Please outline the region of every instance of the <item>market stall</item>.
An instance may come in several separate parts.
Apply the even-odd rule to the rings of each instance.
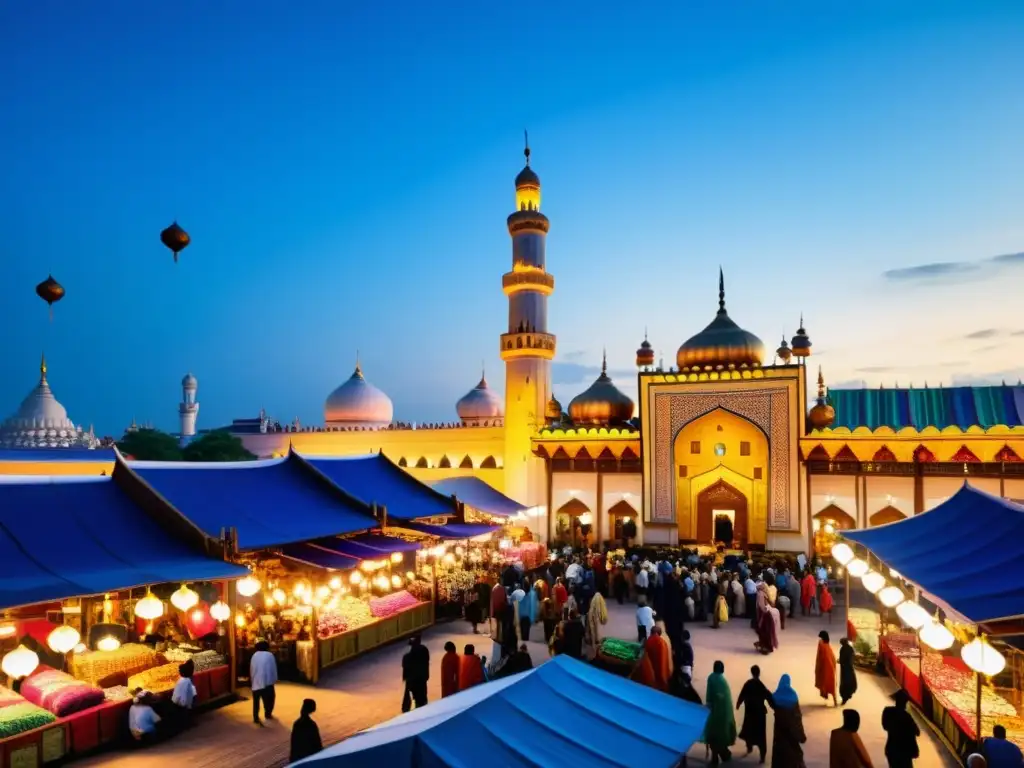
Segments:
[[[231,695],[232,631],[229,620],[234,596],[234,580],[247,574],[244,568],[213,556],[220,544],[190,531],[162,527],[135,504],[110,477],[74,478],[0,478],[0,639],[1,666],[7,685],[0,687],[0,757],[3,765],[34,765],[88,752],[125,736],[131,688],[140,687],[168,696],[182,662],[194,661],[198,705]]]
[[[1024,592],[1014,580],[1000,576],[1018,571],[1019,543],[1024,532],[1024,507],[965,485],[953,497],[929,511],[899,522],[863,530],[847,531],[831,552],[854,584],[851,598],[855,603],[858,589],[874,597],[877,606],[870,615],[877,617],[877,654],[892,675],[962,755],[976,747],[978,740],[991,735],[994,724],[1004,725],[1011,740],[1024,747],[1024,712],[1021,681],[1024,674],[1024,656],[1010,643],[1024,634]],[[852,623],[856,635],[871,632],[869,620]]]

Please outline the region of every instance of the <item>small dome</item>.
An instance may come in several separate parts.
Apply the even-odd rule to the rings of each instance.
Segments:
[[[789,346],[785,337],[783,337],[780,346],[776,351],[776,355],[784,364],[788,363],[792,356],[793,352]]]
[[[609,425],[627,422],[633,417],[634,405],[632,400],[618,389],[607,374],[605,357],[602,362],[601,374],[590,387],[571,401],[569,407],[569,414],[573,424],[586,425]]]
[[[0,425],[0,446],[34,447],[78,447],[95,448],[98,442],[90,433],[84,433],[68,418],[66,410],[55,397],[48,383],[46,362],[43,356],[40,366],[40,381],[23,400],[17,412]]]
[[[719,294],[719,309],[715,318],[704,330],[687,340],[677,351],[677,364],[680,369],[692,367],[706,368],[729,367],[757,367],[761,365],[764,355],[763,343],[757,336],[741,328],[728,316],[725,306],[724,277],[720,269]]]
[[[835,418],[835,409],[827,402],[826,393],[822,372],[819,367],[818,382],[818,396],[816,400],[816,404],[811,408],[808,414],[808,423],[812,429],[823,429],[833,425]]]
[[[456,409],[459,418],[465,426],[474,426],[503,418],[503,403],[497,394],[489,387],[483,375],[480,382],[457,402]]]
[[[182,380],[182,387],[186,389],[196,389],[198,384],[197,380],[195,376],[189,372]]]
[[[793,355],[797,357],[806,357],[811,355],[811,342],[804,327],[803,318],[801,314],[799,329],[796,334],[792,337],[791,344]]]
[[[325,423],[331,426],[380,428],[390,424],[393,417],[393,403],[386,394],[365,380],[359,363],[350,378],[331,393],[325,402]]]
[[[648,341],[646,331],[645,336],[643,341],[636,352],[636,365],[640,368],[653,366],[655,359],[655,353],[652,346]]]
[[[546,421],[550,423],[557,423],[561,421],[562,417],[562,407],[560,402],[552,395],[551,399],[548,401],[545,413]]]
[[[527,164],[515,178],[515,185],[517,189],[525,187],[540,187],[540,180],[538,176],[528,164]]]

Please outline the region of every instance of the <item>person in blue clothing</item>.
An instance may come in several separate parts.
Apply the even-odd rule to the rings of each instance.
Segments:
[[[993,736],[983,739],[982,750],[987,762],[988,768],[1019,768],[1024,765],[1024,755],[1017,745],[1007,739],[1005,727],[1001,725],[994,725],[993,730]]]

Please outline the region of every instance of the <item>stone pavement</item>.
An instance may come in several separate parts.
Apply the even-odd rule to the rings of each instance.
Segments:
[[[375,651],[329,672],[316,687],[284,683],[278,686],[277,721],[262,729],[252,725],[249,699],[201,715],[195,728],[175,740],[141,752],[105,752],[73,765],[118,768],[160,768],[186,765],[190,768],[270,768],[286,764],[291,724],[304,697],[317,699],[316,718],[325,744],[332,744],[359,730],[400,714],[402,688],[400,660],[407,646],[402,642]],[[717,630],[701,625],[689,625],[696,654],[695,683],[703,698],[706,678],[715,659],[722,659],[735,698],[754,663],[760,665],[764,682],[773,690],[781,674],[789,673],[800,696],[808,739],[805,749],[808,768],[828,768],[828,733],[842,723],[839,710],[824,706],[813,687],[814,656],[818,630],[828,629],[836,642],[844,624],[839,613],[831,626],[821,619],[797,619],[787,624],[779,650],[766,658],[753,650],[754,635],[745,621],[732,621]],[[858,692],[850,703],[862,716],[861,734],[877,768],[884,768],[884,734],[880,726],[880,714],[895,686],[887,678],[861,673]],[[464,622],[437,625],[423,634],[436,671],[445,641],[454,640],[460,652],[466,642],[474,642],[478,653],[491,657],[490,639],[485,636],[473,636]],[[926,726],[922,724],[921,757],[918,768],[951,768],[956,765]],[[607,635],[633,640],[636,635],[633,606],[610,603]],[[548,659],[546,647],[540,642],[529,643],[535,665]],[[703,765],[704,747],[698,744],[690,751],[690,765]],[[437,674],[428,687],[431,701],[440,696]],[[756,765],[756,755],[733,762]],[[535,639],[542,635],[539,624],[532,630]],[[739,759],[745,750],[741,746],[733,755]],[[769,713],[769,742],[773,716]],[[737,713],[738,727],[742,721],[742,711]]]

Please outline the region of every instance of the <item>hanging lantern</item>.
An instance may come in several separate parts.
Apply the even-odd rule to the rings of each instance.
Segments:
[[[855,558],[848,563],[847,568],[848,572],[851,577],[858,578],[863,577],[870,569],[868,565],[865,561],[858,558]]]
[[[236,588],[239,594],[245,597],[251,597],[257,593],[262,586],[258,579],[250,574],[236,582]]]
[[[79,642],[73,649],[74,654],[80,654],[84,653],[88,651],[88,647],[83,643]]]
[[[236,626],[243,629],[246,625],[246,619],[243,613],[239,612],[236,616]]]
[[[230,617],[231,613],[229,606],[222,601],[216,601],[210,608],[210,616],[218,622],[226,621]]]
[[[360,584],[363,580],[363,576],[361,572],[355,569],[350,576],[350,583],[354,585]]]
[[[273,600],[280,604],[284,604],[287,598],[286,594],[283,590],[279,588],[275,588],[272,593]]]
[[[999,674],[1006,667],[1006,660],[1002,653],[990,645],[983,634],[961,648],[961,656],[966,665],[973,670],[989,677]]]
[[[165,247],[172,251],[175,263],[177,263],[179,253],[187,247],[190,243],[190,237],[187,232],[174,221],[170,226],[163,230],[160,234],[161,241]]]
[[[135,615],[140,618],[149,621],[155,620],[164,614],[164,604],[149,591],[146,596],[138,601],[135,606]]]
[[[955,639],[952,633],[943,625],[931,618],[919,631],[919,637],[922,643],[935,650],[945,650],[951,647]]]
[[[854,553],[851,547],[846,542],[838,542],[833,545],[831,552],[833,557],[840,565],[845,566],[849,564],[854,558]]]
[[[901,604],[905,600],[905,596],[902,590],[895,586],[890,585],[883,588],[877,595],[879,599],[886,608],[893,608]]]
[[[121,646],[121,642],[115,637],[109,635],[102,638],[95,644],[98,651],[112,652],[117,650]]]
[[[900,579],[902,578],[900,573],[894,569],[890,568],[889,571],[892,578],[896,579]]]
[[[48,635],[47,642],[50,649],[59,654],[67,654],[78,644],[81,639],[80,633],[73,627],[69,625],[63,625],[56,628]]]
[[[911,601],[907,601],[897,605],[896,612],[900,620],[910,628],[916,630],[925,625],[931,619],[928,611],[918,604]]]
[[[869,593],[874,594],[878,593],[886,584],[886,580],[881,574],[876,571],[869,571],[861,577],[863,586]]]
[[[199,595],[185,584],[182,584],[179,589],[174,592],[170,598],[171,603],[179,610],[183,612],[187,612],[199,603]]]
[[[394,588],[399,589],[402,585],[402,578],[396,574],[391,576],[391,584]]]
[[[19,646],[5,655],[0,663],[0,668],[5,674],[14,679],[20,679],[28,676],[39,666],[39,657],[35,652],[23,645]]]
[[[332,590],[339,590],[342,585],[340,577],[335,576],[330,579],[329,584],[329,588]]]
[[[40,298],[48,303],[50,320],[52,321],[53,315],[53,304],[60,301],[65,295],[65,288],[51,276],[50,274],[47,279],[36,286],[35,291]]]
[[[12,624],[5,624],[0,626],[0,639],[14,636],[16,634],[17,630],[16,626]]]
[[[316,593],[317,597],[321,600],[327,599],[330,595],[331,589],[326,585],[321,585],[317,588]]]
[[[392,563],[397,564],[402,563],[404,558],[402,553],[398,552],[395,552],[390,555],[390,559]]]

